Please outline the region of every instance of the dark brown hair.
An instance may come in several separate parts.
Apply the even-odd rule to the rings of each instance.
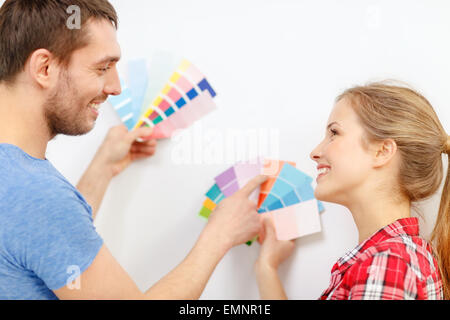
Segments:
[[[90,19],[109,20],[117,30],[118,24],[117,12],[107,0],[6,0],[0,9],[0,82],[13,83],[17,75],[23,70],[27,60],[34,51],[40,49],[48,49],[62,65],[68,65],[73,51],[88,45],[88,37],[87,28],[83,28]],[[67,22],[73,14],[69,8],[74,6],[79,9],[80,17],[80,28],[69,28]]]

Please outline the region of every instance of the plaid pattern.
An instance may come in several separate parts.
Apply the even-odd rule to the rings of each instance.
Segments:
[[[404,218],[396,221],[380,230],[371,237],[340,258],[332,268],[330,286],[326,289],[319,299],[344,300],[363,300],[367,299],[378,300],[417,299],[443,299],[443,290],[437,262],[432,253],[431,245],[419,236],[418,218]]]

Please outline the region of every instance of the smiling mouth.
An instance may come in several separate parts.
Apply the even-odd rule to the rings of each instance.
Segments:
[[[99,110],[100,106],[100,104],[96,103],[90,103],[88,106],[91,108],[96,110],[97,111]]]
[[[317,179],[318,179],[324,176],[329,173],[330,169],[330,168],[327,167],[323,167],[318,170],[318,174]]]

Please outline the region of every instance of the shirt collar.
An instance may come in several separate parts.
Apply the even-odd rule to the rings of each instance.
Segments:
[[[392,223],[384,227],[378,231],[370,237],[340,258],[334,266],[333,271],[339,270],[340,274],[344,272],[359,259],[365,250],[378,244],[388,239],[396,237],[403,235],[412,236],[419,236],[419,227],[418,218],[414,217],[410,217],[406,218],[399,219]]]

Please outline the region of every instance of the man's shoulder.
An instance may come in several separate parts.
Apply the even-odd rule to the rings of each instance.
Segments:
[[[3,166],[0,170],[0,176],[2,181],[2,185],[0,188],[0,198],[3,204],[11,203],[14,200],[18,200],[27,202],[36,199],[60,197],[66,195],[72,195],[76,190],[72,185],[55,170],[47,169],[39,171],[40,170],[27,170],[27,168],[22,166],[13,166],[7,167]],[[16,206],[18,201],[14,201]]]
[[[0,198],[11,197],[11,193],[16,196],[23,194],[28,198],[32,198],[41,194],[60,192],[64,193],[68,191],[75,191],[74,188],[48,160],[37,159],[29,156],[16,146],[4,144],[0,144],[0,176],[2,183],[0,187]]]
[[[31,221],[50,217],[60,213],[64,209],[71,211],[79,211],[90,214],[91,209],[77,189],[67,180],[47,161],[27,161],[30,159],[21,159],[19,155],[16,162],[14,157],[7,157],[0,169],[0,177],[2,181],[0,188],[0,219],[6,222],[15,222],[20,224],[24,221]]]

